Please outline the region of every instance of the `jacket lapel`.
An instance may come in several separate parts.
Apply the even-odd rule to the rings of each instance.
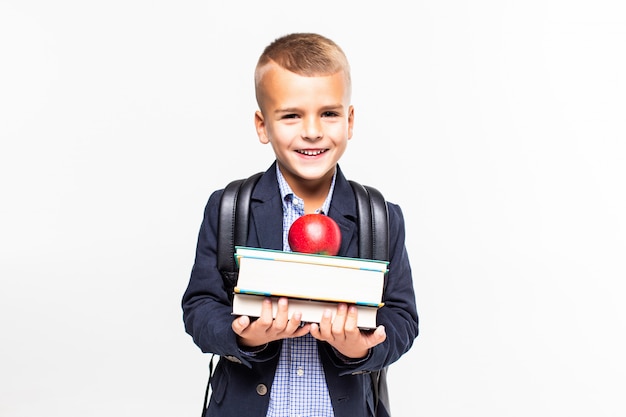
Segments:
[[[248,245],[252,246],[256,246],[269,249],[282,250],[282,223],[283,213],[282,204],[278,187],[275,161],[259,180],[251,196],[251,227]]]
[[[340,228],[342,235],[342,241],[339,253],[340,256],[347,256],[356,257],[358,253],[358,231],[356,213],[356,203],[353,191],[348,181],[347,181],[340,168],[338,167],[337,175],[330,208],[328,215],[336,221]]]

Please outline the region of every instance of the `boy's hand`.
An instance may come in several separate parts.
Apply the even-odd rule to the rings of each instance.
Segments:
[[[357,326],[357,309],[353,304],[349,307],[342,303],[338,305],[336,314],[334,320],[332,320],[332,312],[327,310],[319,324],[312,324],[310,330],[311,335],[319,340],[326,341],[342,354],[349,358],[357,359],[365,357],[368,353],[369,349],[383,342],[386,338],[384,326],[379,326],[374,332],[363,332]]]
[[[290,320],[288,316],[288,300],[285,298],[279,298],[276,318],[273,318],[271,300],[268,298],[264,300],[260,317],[256,320],[251,322],[249,316],[241,316],[235,319],[232,323],[232,329],[238,336],[238,341],[242,346],[251,347],[262,346],[273,341],[281,339],[299,337],[308,333],[310,328],[310,323],[301,327],[301,314],[296,312]]]

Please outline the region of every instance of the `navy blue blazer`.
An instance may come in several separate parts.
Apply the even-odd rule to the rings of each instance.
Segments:
[[[218,207],[223,190],[218,190],[211,195],[206,206],[197,244],[196,255],[188,286],[182,298],[183,319],[186,330],[204,353],[217,353],[220,357],[212,382],[212,393],[206,417],[265,417],[268,408],[270,392],[281,349],[281,341],[274,342],[256,355],[245,354],[239,349],[235,334],[232,330],[232,306],[216,264]],[[368,373],[390,365],[408,351],[418,334],[418,318],[411,269],[405,245],[405,229],[403,215],[399,206],[388,202],[389,211],[390,261],[386,287],[383,296],[384,305],[377,314],[377,324],[385,326],[387,338],[383,343],[373,348],[365,361],[347,363],[336,355],[326,342],[318,342],[319,355],[324,369],[335,417],[360,417],[373,416],[373,393]],[[260,179],[252,194],[248,246],[282,250],[282,205],[274,163]],[[358,257],[358,234],[356,218],[356,201],[351,187],[339,168],[328,215],[334,219],[341,228],[342,242],[338,256]]]

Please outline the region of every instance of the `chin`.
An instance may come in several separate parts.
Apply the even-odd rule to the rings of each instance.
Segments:
[[[320,163],[317,161],[309,161],[309,163],[301,161],[290,161],[294,163],[284,164],[279,162],[279,166],[283,175],[289,176],[302,181],[318,181],[327,178],[331,178],[334,174],[336,167],[336,163],[329,165],[326,163]]]
[[[298,171],[298,176],[304,180],[312,181],[321,180],[326,178],[330,178],[334,175],[335,169],[335,165],[331,166],[333,167],[328,167],[316,169],[304,169]]]

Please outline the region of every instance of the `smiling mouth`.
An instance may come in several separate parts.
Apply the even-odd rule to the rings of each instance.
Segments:
[[[305,150],[305,149],[303,150],[297,150],[298,153],[309,156],[316,156],[321,154],[327,151],[328,149],[307,150]]]

